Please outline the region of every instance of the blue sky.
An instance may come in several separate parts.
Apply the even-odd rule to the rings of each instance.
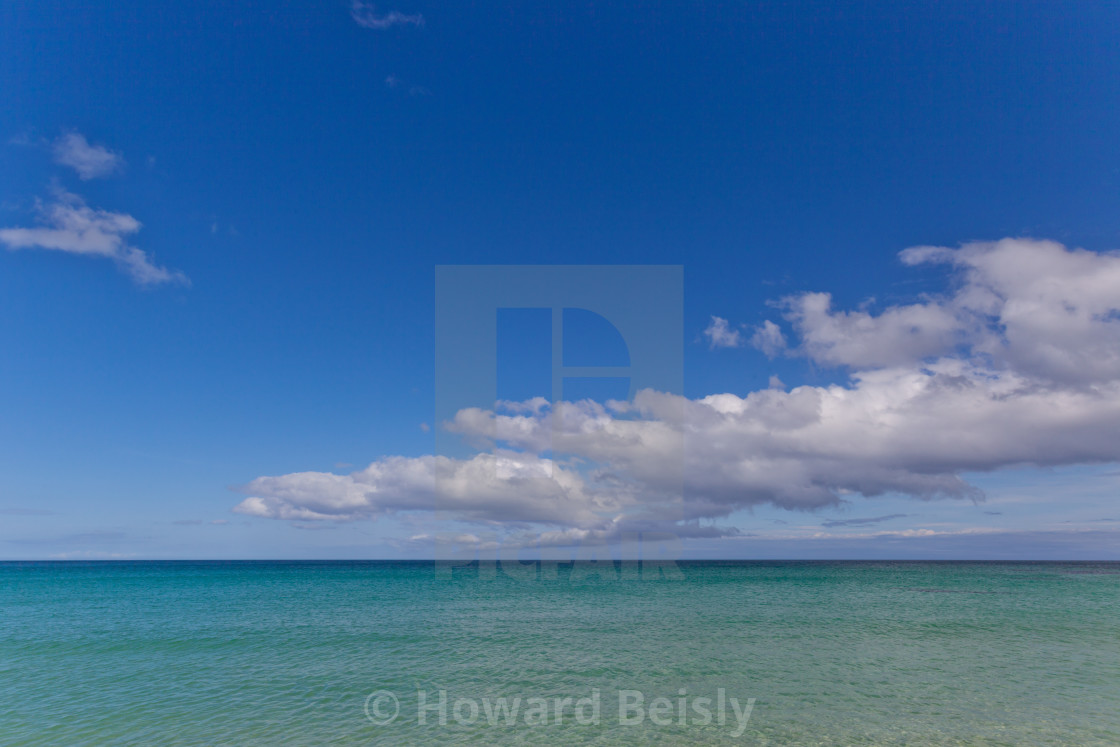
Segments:
[[[164,5],[129,0],[75,5],[40,1],[6,3],[0,13],[0,387],[0,557],[426,557],[436,514],[394,506],[291,519],[311,499],[282,480],[295,473],[350,475],[387,456],[421,459],[435,450],[434,270],[437,265],[680,265],[683,269],[683,398],[856,388],[853,373],[936,370],[925,383],[981,380],[1043,395],[982,421],[1038,423],[992,431],[1002,449],[976,460],[934,453],[953,428],[904,453],[870,454],[854,468],[959,479],[981,491],[923,501],[901,477],[871,498],[819,465],[825,445],[803,433],[791,447],[798,476],[838,497],[801,503],[757,483],[721,485],[709,498],[722,507],[680,515],[723,534],[684,539],[688,554],[711,557],[1117,557],[1118,420],[1113,418],[1118,287],[1113,252],[1120,247],[1120,10],[1112,3],[721,3],[688,5],[197,2]],[[508,532],[499,511],[479,522],[451,510],[450,529],[467,533]],[[907,247],[960,247],[1011,237],[1020,243],[974,245],[973,253],[899,258]],[[234,512],[266,477],[271,509]],[[1085,324],[1068,328],[1043,313],[1072,306]],[[778,326],[783,346],[767,346],[757,332],[766,320]],[[601,531],[586,523],[533,526],[540,531]],[[1002,312],[973,302],[981,289],[999,295]],[[806,292],[832,294],[829,311],[809,307]],[[506,442],[498,447],[528,454],[531,444]],[[1034,279],[1061,278],[1050,295]],[[1021,324],[1023,307],[1045,306]]]

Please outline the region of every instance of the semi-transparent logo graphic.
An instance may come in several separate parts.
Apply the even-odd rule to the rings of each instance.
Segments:
[[[497,573],[529,581],[594,576],[609,580],[680,577],[674,563],[680,548],[673,529],[681,518],[683,446],[679,432],[657,445],[658,479],[655,488],[638,484],[609,459],[612,441],[628,437],[617,425],[593,434],[596,423],[624,423],[639,392],[682,394],[683,362],[682,268],[678,266],[441,266],[436,269],[435,347],[436,494],[441,513],[438,530],[432,534],[442,571],[473,564],[482,579]]]

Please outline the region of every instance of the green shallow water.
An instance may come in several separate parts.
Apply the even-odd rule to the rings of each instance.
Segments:
[[[432,563],[348,562],[145,563],[0,563],[0,745],[636,744],[885,745],[1120,745],[1120,564],[1067,563],[703,562],[682,563],[684,581],[548,582],[436,578]],[[540,725],[486,723],[483,699],[589,697],[597,689],[600,702],[598,723],[575,724],[570,707],[563,722]],[[716,697],[719,687],[742,703],[756,699],[742,735],[731,737],[738,725],[729,708],[726,722],[702,724],[693,710],[679,723],[679,698]],[[620,689],[671,699],[671,724],[620,724],[617,702]],[[398,719],[384,726],[371,723],[363,708],[369,694],[380,689],[395,693],[400,707]],[[421,725],[416,710],[421,689],[431,703],[447,692],[449,722],[441,726],[434,710]],[[479,722],[456,723],[450,705],[461,697],[481,706]]]

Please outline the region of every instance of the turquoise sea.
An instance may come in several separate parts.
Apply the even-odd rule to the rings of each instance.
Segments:
[[[463,573],[441,580],[430,562],[77,562],[0,564],[0,745],[665,744],[854,745],[1120,745],[1120,563],[683,562],[681,580],[547,581],[485,580]],[[720,690],[742,710],[726,707],[722,725],[715,712]],[[511,725],[497,709],[501,697],[510,709],[521,698]],[[439,723],[440,690],[445,698],[445,723]]]

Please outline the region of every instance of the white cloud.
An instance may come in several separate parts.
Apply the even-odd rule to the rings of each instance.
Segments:
[[[740,347],[743,343],[742,334],[737,330],[731,329],[727,320],[713,315],[710,323],[703,333],[709,340],[710,349]]]
[[[774,357],[786,349],[787,343],[784,335],[778,325],[770,321],[766,320],[755,329],[750,341],[752,345],[770,357]]]
[[[351,520],[407,511],[446,511],[464,520],[557,523],[565,525],[592,525],[602,521],[598,512],[619,510],[624,496],[616,491],[595,491],[580,474],[553,461],[533,455],[499,451],[463,459],[435,456],[382,458],[362,470],[346,475],[312,472],[257,478],[241,489],[250,495],[234,509],[242,514],[289,520]]]
[[[121,155],[109,150],[103,146],[90,144],[84,135],[76,132],[69,132],[56,139],[52,145],[56,163],[73,168],[82,180],[108,176],[118,172],[123,168],[125,162]]]
[[[911,362],[950,351],[963,331],[954,310],[936,302],[891,307],[876,316],[864,311],[832,311],[829,293],[807,293],[783,299],[787,319],[792,322],[802,341],[801,352],[821,363],[829,365],[867,367],[887,366]],[[778,325],[768,322],[775,330]]]
[[[185,274],[155,265],[145,252],[127,244],[127,238],[140,230],[142,224],[130,215],[90,208],[80,196],[61,190],[56,190],[54,203],[39,206],[41,226],[31,228],[0,228],[0,241],[10,250],[34,248],[112,259],[139,284],[150,285],[171,282],[190,284]]]
[[[942,356],[984,356],[995,367],[1057,382],[1084,383],[1120,378],[1120,255],[1069,249],[1055,242],[1026,239],[1006,239],[996,242],[975,242],[956,249],[941,247],[914,247],[899,254],[905,265],[946,264],[958,272],[954,292],[911,304],[888,307],[880,313],[833,310],[829,293],[809,293],[783,298],[781,304],[802,342],[797,351],[822,364],[860,370],[908,365]],[[769,331],[760,342],[769,340]]]
[[[1047,380],[1070,384],[1109,382],[1120,377],[1120,253],[1101,254],[1078,249],[1072,250],[1052,241],[1005,239],[999,242],[966,244],[958,250],[936,247],[916,247],[900,253],[904,263],[911,265],[934,263],[948,264],[963,275],[958,291],[946,303],[964,320],[961,326],[975,353],[990,356],[996,365]]]
[[[394,511],[446,511],[458,519],[506,524],[549,523],[566,536],[604,537],[627,526],[664,526],[716,535],[734,530],[697,524],[766,502],[785,509],[816,509],[862,496],[899,493],[922,499],[983,497],[961,475],[1027,465],[1048,466],[1120,462],[1120,256],[1073,250],[1051,242],[1007,240],[952,249],[912,249],[901,254],[907,264],[944,262],[960,270],[952,293],[877,313],[835,311],[827,294],[805,294],[785,305],[805,356],[851,367],[847,383],[718,394],[694,399],[644,389],[631,403],[565,403],[551,408],[543,399],[461,410],[445,428],[485,450],[473,459],[389,457],[349,476],[309,473],[260,478],[246,487],[251,496],[238,507],[243,513],[287,519],[370,518]]]
[[[378,15],[373,4],[367,3],[362,0],[353,0],[351,7],[351,16],[357,24],[365,28],[384,30],[396,25],[411,25],[419,27],[424,25],[424,17],[419,14],[409,15],[396,11],[391,11],[383,15]]]
[[[612,412],[593,403],[568,404],[555,422],[553,412],[533,416],[474,410],[460,411],[450,429],[465,435],[484,435],[498,443],[529,450],[548,448],[599,462],[641,484],[643,495],[670,494],[676,477],[664,467],[683,460],[684,514],[689,517],[722,516],[737,508],[768,502],[786,508],[815,508],[840,502],[846,492],[874,495],[895,491],[921,498],[979,496],[958,474],[1026,464],[1056,465],[1120,460],[1120,442],[1108,435],[1120,424],[1120,381],[1093,389],[1044,387],[1035,380],[945,358],[923,369],[899,368],[861,373],[850,386],[798,387],[789,392],[769,388],[746,395],[720,394],[695,400],[649,391],[639,393],[634,403]]]

